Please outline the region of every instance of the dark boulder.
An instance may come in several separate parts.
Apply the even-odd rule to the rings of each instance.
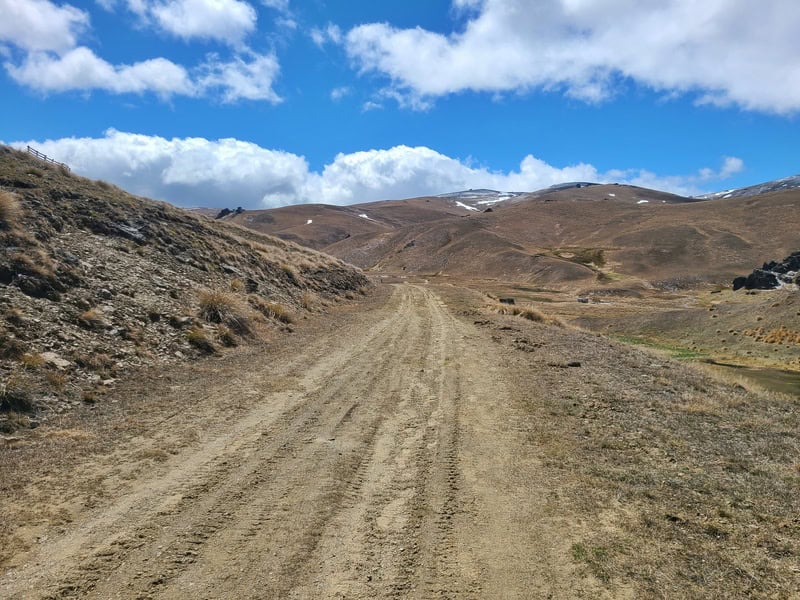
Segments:
[[[761,269],[756,269],[749,275],[745,277],[738,277],[733,280],[733,289],[736,290],[743,288],[750,290],[765,290],[778,288],[784,283],[789,284],[797,282],[797,276],[800,271],[800,251],[793,253],[781,261],[770,261],[763,264]]]
[[[745,278],[744,288],[750,290],[756,289],[765,290],[772,289],[779,287],[780,283],[777,277],[774,273],[760,269],[756,269],[749,275]]]

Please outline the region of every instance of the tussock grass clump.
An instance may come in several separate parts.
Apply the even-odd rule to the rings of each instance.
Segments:
[[[225,292],[217,291],[202,292],[198,298],[200,309],[200,316],[208,322],[215,323],[221,323],[225,322],[227,316],[235,310],[235,301],[233,297]]]
[[[100,312],[96,309],[92,308],[81,313],[78,318],[78,324],[87,329],[92,330],[97,330],[101,329],[106,325]]]
[[[94,372],[104,373],[113,367],[114,363],[113,359],[107,354],[103,352],[91,352],[93,353],[82,354],[75,357],[75,362],[81,367]]]
[[[210,323],[223,324],[238,335],[248,335],[252,333],[252,326],[249,318],[240,304],[231,294],[220,291],[210,291],[201,293],[198,298],[201,318]]]
[[[310,292],[303,292],[301,299],[301,305],[305,310],[312,311],[317,302],[317,299],[316,295]]]
[[[276,320],[285,324],[290,324],[294,322],[294,316],[288,308],[281,304],[274,302],[267,302],[257,296],[251,296],[249,299],[250,305],[269,319]]]
[[[217,349],[208,337],[204,329],[200,327],[192,327],[187,333],[187,340],[189,344],[206,354],[212,354],[216,353]]]
[[[23,368],[30,370],[35,370],[44,367],[45,361],[40,354],[27,353],[20,357],[19,361]]]
[[[225,325],[219,325],[218,329],[217,334],[219,340],[224,346],[229,347],[236,347],[238,343],[237,337],[231,329]]]
[[[21,208],[18,200],[15,194],[0,190],[0,229],[10,229],[14,227],[21,212]]]
[[[13,360],[19,360],[28,350],[27,345],[22,341],[8,335],[6,331],[0,330],[0,359]]]
[[[546,315],[537,309],[531,307],[515,305],[510,305],[498,303],[491,306],[491,309],[499,314],[517,316],[535,322],[564,327],[564,322],[557,317]]]

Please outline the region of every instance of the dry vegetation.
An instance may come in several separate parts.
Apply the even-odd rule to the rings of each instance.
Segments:
[[[19,202],[14,194],[0,189],[0,228],[8,230],[13,228],[16,224],[20,211]]]
[[[367,284],[365,276],[350,266],[306,248],[227,223],[218,222],[162,203],[135,197],[106,182],[92,181],[40,162],[29,155],[0,146],[0,381],[8,390],[23,387],[31,400],[29,418],[36,423],[80,399],[100,402],[109,389],[102,381],[126,376],[137,369],[161,362],[172,362],[238,345],[246,340],[269,339],[268,328],[285,328],[297,311],[328,298],[343,296]],[[8,410],[0,408],[0,419],[9,427]],[[98,363],[92,356],[107,357]]]
[[[490,310],[499,314],[517,316],[530,321],[563,327],[565,323],[559,318],[554,316],[550,316],[535,308],[530,306],[524,306],[504,304],[498,302],[490,305]]]
[[[751,384],[741,385],[730,374],[722,382],[714,371],[612,341],[605,337],[570,328],[542,328],[538,323],[485,315],[474,323],[489,328],[496,343],[495,361],[521,374],[520,382],[527,418],[513,427],[524,430],[552,478],[541,484],[550,490],[547,509],[558,523],[573,523],[579,539],[571,545],[569,557],[579,568],[582,575],[600,581],[610,597],[665,598],[793,598],[800,582],[800,518],[800,398],[766,392]],[[454,288],[447,286],[448,304],[459,306],[473,320],[483,299],[473,292],[465,302]]]

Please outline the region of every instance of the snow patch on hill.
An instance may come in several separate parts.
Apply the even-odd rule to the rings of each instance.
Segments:
[[[800,174],[755,185],[742,188],[725,190],[708,194],[697,196],[698,199],[725,199],[739,197],[753,196],[773,192],[784,191],[792,189],[800,188]]]

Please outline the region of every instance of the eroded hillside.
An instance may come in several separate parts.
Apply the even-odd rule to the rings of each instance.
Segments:
[[[0,148],[0,391],[0,428],[6,431],[35,424],[76,404],[98,402],[116,379],[148,365],[183,361],[245,342],[266,339],[310,311],[324,309],[325,304],[361,289],[368,281],[357,269],[330,257],[283,240],[193,214],[166,204],[133,196],[105,182],[85,179],[6,147]]]

